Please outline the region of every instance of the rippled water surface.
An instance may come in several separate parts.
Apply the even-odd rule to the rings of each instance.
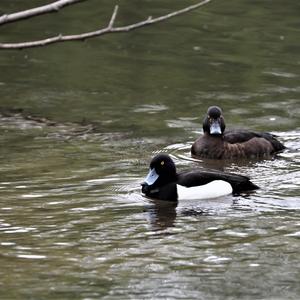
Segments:
[[[29,50],[0,52],[0,263],[0,299],[300,299],[300,264],[299,260],[300,238],[300,76],[299,1],[236,1],[215,1],[187,15],[137,31],[85,41]],[[182,201],[176,205],[148,200],[141,195],[140,184],[147,172],[151,157],[160,152],[170,153],[179,170],[194,168],[210,168],[248,175],[261,189],[251,193],[202,201]],[[223,109],[228,128],[236,127],[275,133],[288,148],[283,152],[267,160],[235,161],[194,160],[189,156],[192,142],[202,133],[201,124],[208,105],[219,104]],[[1,27],[1,42],[38,38],[42,36],[92,30],[107,23],[114,4],[110,1],[97,2],[91,0],[65,9],[59,13]],[[119,25],[141,20],[150,15],[157,16],[187,5],[188,1],[143,1],[120,4]],[[0,5],[1,13],[27,7],[24,2],[3,0]]]

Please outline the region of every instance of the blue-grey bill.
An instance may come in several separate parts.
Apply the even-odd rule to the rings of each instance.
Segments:
[[[210,127],[210,134],[222,134],[221,128],[219,122],[216,121],[212,123]]]
[[[148,173],[147,177],[146,177],[144,182],[149,185],[151,185],[156,181],[159,176],[156,172],[155,169],[150,169],[149,173]]]

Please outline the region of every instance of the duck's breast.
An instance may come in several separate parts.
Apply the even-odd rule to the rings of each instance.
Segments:
[[[191,148],[191,153],[193,157],[207,158],[216,159],[220,159],[223,157],[224,151],[224,144],[223,140],[221,136],[212,136],[205,134],[196,140],[193,144]]]

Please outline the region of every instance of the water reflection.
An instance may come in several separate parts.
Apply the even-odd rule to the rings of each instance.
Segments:
[[[149,205],[151,206],[145,208],[148,215],[149,221],[154,231],[158,230],[162,230],[166,229],[170,227],[174,227],[177,214],[176,208],[177,206],[177,202],[164,201],[156,200],[149,199],[149,202],[153,205]]]
[[[199,218],[207,217],[208,216],[215,217],[225,213],[229,214],[237,212],[241,214],[249,214],[256,210],[255,205],[259,205],[257,201],[253,206],[253,200],[252,198],[256,191],[246,193],[240,194],[240,195],[221,197],[213,199],[191,200],[181,201],[177,203],[175,202],[156,200],[145,198],[148,203],[144,208],[148,221],[151,226],[151,230],[156,231],[163,232],[169,228],[178,228],[177,219],[188,218],[196,218],[196,220],[200,220]],[[267,206],[263,205],[260,209],[267,209]],[[280,209],[280,206],[276,205],[276,208]],[[275,202],[272,207],[275,208]],[[170,231],[166,231],[168,234]]]

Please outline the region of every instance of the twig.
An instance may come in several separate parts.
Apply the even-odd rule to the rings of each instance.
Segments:
[[[0,17],[0,25],[16,21],[23,19],[31,18],[31,17],[52,12],[56,12],[61,8],[65,6],[73,4],[77,2],[83,1],[87,1],[85,0],[59,0],[47,5],[42,6],[15,13],[9,14],[5,14],[1,16]]]
[[[109,23],[108,28],[112,29],[113,27],[114,21],[115,21],[118,10],[118,5],[116,5],[113,12],[111,19]]]
[[[114,33],[127,32],[145,26],[164,21],[173,17],[186,13],[206,4],[212,0],[205,0],[198,3],[162,16],[155,18],[149,17],[145,20],[132,24],[118,27],[114,27],[114,22],[116,18],[118,10],[118,6],[115,6],[114,10],[111,17],[109,24],[105,27],[101,29],[94,31],[79,34],[75,35],[60,35],[40,40],[32,41],[28,42],[14,43],[0,43],[0,49],[19,49],[35,47],[44,46],[50,44],[61,42],[79,40],[85,40],[94,37],[103,35],[109,33]]]

